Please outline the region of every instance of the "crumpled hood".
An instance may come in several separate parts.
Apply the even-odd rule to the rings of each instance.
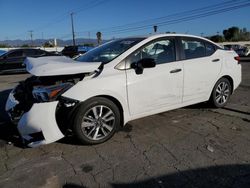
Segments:
[[[101,62],[78,62],[64,56],[49,56],[45,57],[35,58],[27,57],[24,62],[26,65],[26,70],[33,75],[38,76],[47,76],[60,75],[64,75],[75,74],[92,72],[98,69],[98,68],[101,64]]]

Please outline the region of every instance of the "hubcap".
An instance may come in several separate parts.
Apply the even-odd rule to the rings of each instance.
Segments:
[[[226,82],[222,82],[217,86],[216,90],[215,97],[216,102],[221,105],[227,102],[230,92],[228,83]]]
[[[114,128],[115,120],[115,116],[113,112],[109,107],[103,105],[99,105],[93,107],[86,112],[83,117],[81,126],[83,134],[92,140],[98,140],[102,139],[106,137],[111,133]]]

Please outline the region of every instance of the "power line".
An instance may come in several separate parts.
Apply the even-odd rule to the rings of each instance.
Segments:
[[[191,14],[198,13],[198,12],[211,10],[211,8],[219,8],[231,5],[233,4],[233,5],[237,3],[242,3],[238,0],[239,2],[234,1],[236,0],[231,0],[229,1],[228,1],[220,3],[207,6],[204,7],[191,10],[178,13],[176,13],[160,17],[151,19],[148,19],[131,23],[126,24],[118,26],[116,26],[105,28],[100,28],[86,31],[82,31],[78,33],[84,33],[90,31],[95,32],[93,31],[99,30],[103,31],[107,31],[119,29],[125,28],[132,27],[135,25],[137,26],[141,24],[147,24],[151,23],[154,24],[159,21],[168,19],[173,18],[174,18]],[[246,2],[246,0],[242,1],[245,2]]]
[[[106,28],[100,29],[96,29],[101,31],[106,34],[110,33],[113,34],[117,34],[131,32],[135,31],[144,30],[155,25],[162,25],[160,26],[174,24],[182,21],[191,15],[192,16],[196,16],[198,12],[202,12],[216,8],[217,9],[222,7],[226,7],[241,3],[250,2],[248,1],[244,1],[240,0],[236,1],[235,0],[231,0],[229,1],[212,5],[187,11],[182,12],[168,15],[162,17],[144,20],[123,25]],[[95,2],[91,2],[84,7],[79,9],[77,9],[74,11],[78,13],[89,8],[92,8],[101,4],[104,3],[104,0],[102,0]],[[49,27],[50,25],[59,23],[63,21],[68,18],[68,14],[64,14],[60,19],[58,19],[54,22],[49,23],[43,26],[44,27]],[[90,30],[86,31],[74,32],[74,36],[76,32],[78,34],[87,33],[91,31],[94,32],[97,30]],[[68,34],[58,38],[66,38],[71,35],[69,34]],[[188,16],[184,19],[183,16]],[[179,18],[176,19],[170,19],[170,18]],[[43,28],[41,27],[40,26],[39,30]],[[16,35],[18,36],[16,37],[20,36],[22,35]],[[181,18],[177,17],[183,17]]]
[[[68,19],[68,15],[73,12],[75,13],[73,14],[79,13],[86,10],[94,8],[102,4],[103,4],[109,0],[93,0],[89,2],[84,4],[83,6],[77,9],[72,9],[72,10],[65,13],[59,16],[53,21],[37,27],[32,29],[32,31],[35,31],[40,32],[46,29],[50,29],[51,27],[64,21]],[[7,37],[13,38],[17,38],[23,36],[25,36],[25,33],[16,35],[10,36]]]
[[[145,30],[153,27],[154,26],[164,26],[193,20],[209,16],[223,13],[224,12],[232,11],[238,9],[250,6],[250,0],[229,0],[231,1],[226,1],[219,3],[195,9],[177,13],[172,14],[156,18],[149,19],[130,23],[122,25],[99,29],[84,31],[75,32],[71,24],[72,32],[72,35],[79,34],[93,32],[100,31],[104,34],[110,34],[115,35],[113,34],[129,33],[137,31]],[[88,9],[93,8],[102,4],[106,2],[105,0],[98,0],[96,1],[92,1],[84,5],[84,7],[76,9],[70,13],[76,14]],[[55,24],[63,21],[68,18],[69,13],[64,15],[59,19],[57,19]],[[68,38],[71,34],[66,34],[62,36],[56,38]],[[43,26],[47,28],[50,24],[53,24],[53,22]],[[73,14],[71,17],[71,22],[72,24],[73,18]]]
[[[106,2],[108,1],[106,0],[95,0],[94,3],[90,3],[89,5],[85,5],[84,7],[77,9],[74,10],[74,14],[75,12],[76,14],[86,10],[91,9],[105,3]]]
[[[245,7],[250,6],[250,3],[244,3],[246,4],[242,4],[235,6],[230,6],[225,8],[221,8],[216,10],[209,11],[197,14],[192,14],[188,16],[178,18],[174,19],[171,19],[164,21],[151,24],[146,24],[141,26],[131,27],[123,29],[119,29],[108,32],[103,31],[105,32],[102,33],[118,34],[122,33],[126,33],[134,31],[144,30],[148,28],[150,28],[154,25],[163,26],[180,23],[181,22],[188,21],[196,19],[205,17],[230,11]],[[245,2],[247,2],[246,0]]]

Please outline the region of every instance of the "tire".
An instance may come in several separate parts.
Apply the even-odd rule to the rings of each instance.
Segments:
[[[222,78],[218,80],[214,87],[210,98],[210,102],[213,107],[220,108],[225,106],[229,100],[232,92],[232,87],[228,79],[226,78]]]
[[[84,144],[99,144],[104,142],[111,138],[120,126],[120,113],[118,107],[110,100],[105,98],[99,97],[95,97],[88,100],[81,105],[78,109],[75,116],[73,126],[73,131],[79,140]]]

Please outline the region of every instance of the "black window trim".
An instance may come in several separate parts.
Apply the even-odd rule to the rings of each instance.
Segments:
[[[217,50],[218,48],[212,43],[208,41],[205,41],[204,45],[205,43],[205,51],[206,57],[212,56]],[[207,49],[206,51],[207,47],[207,44],[211,44],[209,45],[213,46],[214,52],[212,54],[208,55],[207,54]]]

